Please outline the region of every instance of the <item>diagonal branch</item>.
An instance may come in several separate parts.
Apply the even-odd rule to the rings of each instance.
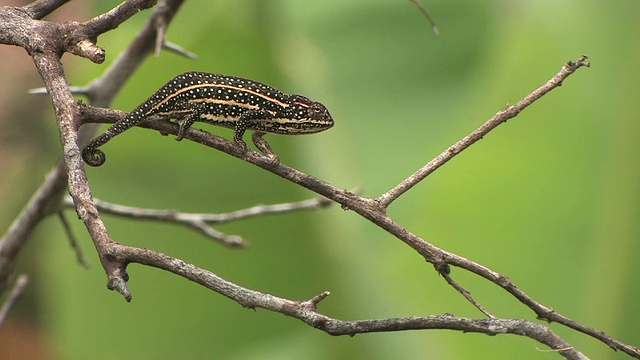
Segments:
[[[439,35],[439,30],[437,25],[434,19],[424,5],[420,0],[409,0],[413,3],[414,3],[427,19],[431,26],[433,31],[436,36]]]
[[[517,103],[500,111],[489,120],[474,131],[451,146],[412,175],[393,188],[381,195],[378,199],[381,205],[386,207],[403,194],[471,145],[480,140],[499,125],[516,116],[534,102],[554,89],[562,85],[562,82],[579,68],[585,66],[589,68],[590,64],[587,60],[587,56],[583,55],[575,62],[567,62],[558,73],[546,83],[525,97]]]
[[[100,15],[84,23],[90,36],[96,36],[114,29],[134,15],[145,9],[152,7],[156,4],[157,0],[129,0],[123,2],[108,12]]]
[[[4,323],[8,315],[12,308],[20,297],[25,289],[29,281],[29,277],[25,274],[21,274],[15,281],[12,289],[5,300],[0,309],[0,326]]]
[[[445,272],[441,272],[441,274],[447,283],[455,289],[461,294],[474,306],[488,318],[495,319],[496,317],[492,314],[482,305],[478,301],[474,299],[469,291],[464,288],[453,279],[450,274]]]
[[[62,211],[57,212],[58,218],[67,237],[70,245],[72,249],[75,253],[77,262],[86,269],[91,268],[89,260],[85,257],[81,248],[78,242],[71,229],[71,227],[67,220]]]
[[[24,6],[23,9],[32,19],[41,19],[54,11],[71,0],[38,0]]]

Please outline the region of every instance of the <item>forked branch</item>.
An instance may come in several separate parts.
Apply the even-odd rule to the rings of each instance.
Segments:
[[[148,220],[172,223],[186,226],[195,229],[211,239],[229,247],[246,247],[250,244],[240,236],[232,235],[227,235],[214,229],[211,225],[224,223],[246,219],[253,217],[303,210],[310,210],[325,207],[332,203],[328,199],[321,197],[297,202],[268,205],[259,205],[244,209],[222,214],[204,213],[188,213],[171,210],[146,209],[115,204],[110,203],[94,198],[94,202],[100,213],[132,219]],[[76,208],[71,198],[65,198],[65,206],[69,208]]]
[[[378,198],[366,198],[345,190],[333,186],[323,181],[282,164],[272,168],[269,158],[259,153],[250,150],[245,152],[233,142],[201,130],[190,128],[185,138],[216,149],[251,163],[341,204],[343,208],[356,212],[404,242],[420,254],[442,274],[448,274],[451,265],[464,269],[482,277],[501,287],[535,312],[538,317],[557,322],[585,333],[598,339],[615,349],[624,351],[633,356],[640,357],[640,351],[636,348],[618,341],[604,333],[580,324],[561,315],[536,301],[517,287],[505,276],[470,260],[439,248],[419,237],[393,221],[386,213],[386,206],[391,202],[445,163],[505,121],[515,116],[542,96],[559,85],[578,68],[589,65],[584,55],[577,61],[568,63],[547,83],[527,96],[516,104],[501,111],[488,122],[434,159],[410,178],[390,191]],[[87,107],[82,110],[86,122],[115,122],[127,114],[118,111]],[[145,121],[139,126],[165,133],[176,134],[178,129],[176,124],[166,121]],[[458,284],[455,288],[468,300],[485,314],[490,314],[484,307],[471,297],[469,293]]]
[[[403,194],[428,176],[461,152],[481,139],[498,126],[515,117],[534,102],[554,89],[562,85],[563,81],[581,67],[590,67],[587,55],[583,55],[575,62],[570,61],[565,64],[557,74],[546,83],[525,97],[514,105],[508,106],[494,115],[491,119],[486,122],[477,129],[448,148],[439,155],[409,177],[390,190],[378,197],[379,202],[382,206],[386,207]]]

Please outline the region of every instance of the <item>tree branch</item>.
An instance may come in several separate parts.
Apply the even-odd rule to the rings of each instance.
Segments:
[[[587,60],[587,56],[583,55],[575,62],[567,62],[556,75],[546,83],[525,97],[517,103],[500,111],[489,120],[471,133],[451,146],[412,175],[393,188],[381,195],[378,199],[382,206],[387,207],[392,202],[436,170],[461,152],[481,139],[499,125],[516,116],[534,102],[557,87],[561,86],[563,81],[581,67],[591,65]]]
[[[108,203],[94,198],[94,202],[100,213],[128,218],[168,222],[183,225],[195,229],[210,238],[230,247],[246,247],[250,244],[239,236],[230,236],[213,229],[210,225],[240,220],[263,215],[283,213],[295,211],[316,209],[328,206],[332,202],[325,198],[319,197],[313,199],[297,202],[272,205],[260,205],[228,213],[219,214],[201,213],[186,213],[173,210],[165,210],[145,209]],[[71,198],[65,198],[65,205],[69,208],[76,208]]]
[[[0,240],[0,295],[7,290],[8,281],[14,270],[16,259],[29,238],[30,234],[41,220],[58,211],[67,186],[67,174],[65,165],[61,160],[49,174],[44,182],[31,198]],[[166,6],[158,7],[151,15],[142,31],[121,57],[109,68],[104,76],[89,87],[87,96],[99,106],[108,106],[122,86],[140,64],[151,52],[147,46],[155,37],[154,25],[158,16],[162,16],[165,21],[170,21],[178,10],[182,1],[167,0],[163,2]],[[51,29],[67,26],[48,22],[36,21],[27,17],[28,12],[18,8],[0,7],[0,43],[22,46],[31,54],[48,52],[52,64],[59,63],[59,57],[65,49],[62,43],[47,43],[60,38],[51,34],[52,31],[58,34],[66,32]],[[41,1],[32,4],[31,14],[43,14],[40,10],[63,2],[50,1]],[[85,126],[80,133],[80,138],[89,139],[95,130],[94,126]],[[56,82],[56,92],[59,87],[67,88],[64,78],[59,76]],[[66,97],[71,107],[78,106],[72,97]],[[43,71],[47,71],[48,65],[45,61],[42,65]],[[56,73],[61,76],[63,70],[57,66]],[[47,33],[52,38],[45,41]],[[44,83],[52,86],[48,79]]]
[[[54,11],[71,0],[38,0],[26,5],[22,9],[33,19],[41,19]]]
[[[9,313],[19,298],[22,294],[28,283],[29,277],[25,274],[21,274],[16,280],[13,287],[11,291],[8,295],[0,309],[0,326],[4,323]]]
[[[449,274],[451,265],[464,269],[482,277],[501,287],[532,310],[541,318],[557,322],[589,335],[605,343],[615,350],[621,350],[640,359],[640,352],[637,348],[623,343],[602,332],[583,325],[558,314],[550,308],[539,303],[517,287],[505,276],[465,258],[439,248],[407,230],[385,214],[387,205],[449,160],[488,133],[501,123],[515,116],[539,98],[557,86],[577,69],[588,64],[584,55],[576,62],[569,62],[546,84],[525,97],[515,105],[502,110],[491,120],[444,152],[398,186],[377,198],[366,198],[333,186],[323,181],[282,164],[273,167],[270,162],[270,158],[252,150],[243,151],[238,145],[233,142],[192,127],[187,131],[185,139],[219,150],[262,168],[321,195],[342,205],[343,209],[354,211],[404,242],[435,266],[436,270],[442,274]],[[124,112],[114,110],[83,107],[84,121],[112,123],[125,116]],[[156,130],[164,134],[177,134],[178,125],[165,120],[148,120],[140,123],[140,127]]]
[[[318,303],[328,296],[326,291],[308,301],[294,301],[248,289],[228,281],[209,271],[175,258],[147,249],[131,247],[115,244],[112,249],[112,254],[122,265],[123,272],[127,263],[138,263],[162,269],[186,278],[233,300],[246,308],[252,309],[260,308],[280,313],[298,319],[311,326],[334,336],[343,335],[352,336],[356,334],[413,330],[444,329],[482,333],[490,335],[511,334],[526,336],[546,345],[568,359],[587,359],[586,357],[545,326],[518,319],[475,319],[461,318],[450,315],[346,321],[334,319],[321,314],[316,311]]]
[[[84,255],[80,246],[79,245],[77,240],[73,233],[69,224],[65,217],[63,211],[57,212],[58,218],[67,237],[70,245],[72,249],[76,254],[76,259],[80,265],[81,265],[86,269],[90,269],[90,264],[88,260]]]

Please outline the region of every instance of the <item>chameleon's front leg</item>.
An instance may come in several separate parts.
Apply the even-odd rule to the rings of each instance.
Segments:
[[[242,138],[247,129],[251,128],[252,123],[254,123],[271,119],[272,116],[267,112],[259,110],[250,110],[243,113],[238,120],[234,129],[234,141],[243,148],[243,153],[248,148]],[[257,131],[252,135],[252,139],[257,148],[265,155],[271,159],[271,165],[274,166],[278,165],[280,161],[278,157],[273,151],[267,142],[261,137],[266,133],[261,131]]]
[[[271,159],[270,165],[274,167],[280,164],[280,160],[278,156],[274,153],[268,142],[262,137],[267,133],[259,131],[255,131],[252,135],[253,142],[260,151]]]
[[[243,153],[246,152],[247,148],[246,142],[244,142],[243,137],[246,130],[248,128],[249,122],[243,118],[244,116],[243,114],[235,125],[234,130],[234,136],[233,138],[235,143],[241,147]]]

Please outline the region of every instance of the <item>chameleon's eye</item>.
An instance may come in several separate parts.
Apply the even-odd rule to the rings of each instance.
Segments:
[[[311,100],[301,95],[292,95],[292,105],[295,113],[299,115],[299,118],[303,118],[317,120],[331,120],[331,116],[325,106],[320,103]]]
[[[333,120],[326,107],[320,103],[311,100],[301,95],[292,95],[290,99],[289,116],[293,119],[295,119],[295,130],[299,133],[312,133],[322,131],[326,129],[331,128],[334,124]]]
[[[316,102],[312,102],[308,110],[308,116],[310,119],[323,120],[330,120],[332,119],[327,108],[325,106],[320,103]]]

